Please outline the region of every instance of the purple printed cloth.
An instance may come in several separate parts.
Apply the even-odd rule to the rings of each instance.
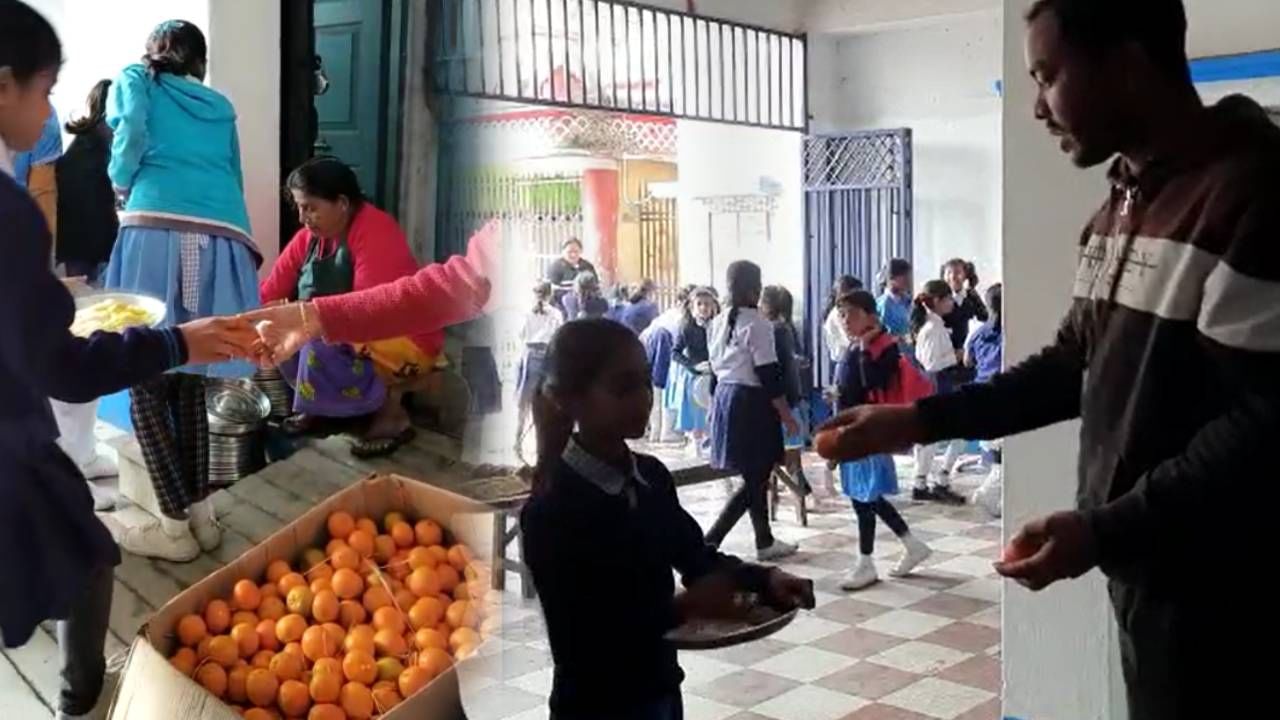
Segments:
[[[352,346],[345,344],[328,344],[318,339],[305,344],[296,356],[280,366],[281,374],[295,391],[294,412],[322,417],[346,418],[371,414],[380,408],[386,400],[387,388],[375,372],[372,360],[359,354]]]

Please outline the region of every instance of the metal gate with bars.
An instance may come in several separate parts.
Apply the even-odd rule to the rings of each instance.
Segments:
[[[664,309],[674,305],[679,283],[678,260],[679,255],[676,200],[672,198],[658,198],[650,197],[638,202],[637,209],[640,232],[640,248],[641,276],[652,280],[657,287],[655,302]]]
[[[806,332],[817,385],[824,386],[832,376],[833,365],[824,346],[821,329],[831,288],[837,276],[848,274],[860,279],[874,293],[877,275],[891,258],[912,258],[912,136],[909,128],[834,135],[809,136],[804,143],[804,174],[806,238],[806,285],[805,304]]]

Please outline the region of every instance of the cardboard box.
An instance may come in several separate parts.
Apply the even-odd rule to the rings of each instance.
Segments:
[[[175,652],[177,642],[172,633],[182,615],[200,612],[209,599],[230,597],[235,582],[246,577],[261,581],[270,562],[279,558],[294,562],[303,549],[325,545],[327,516],[341,509],[358,516],[378,518],[396,509],[415,519],[431,518],[445,528],[451,541],[468,544],[478,562],[491,564],[494,515],[487,506],[433,486],[399,476],[372,476],[330,497],[234,561],[181,593],[157,612],[138,632],[109,714],[110,720],[240,720],[238,713],[170,665],[167,658]],[[387,720],[453,720],[463,716],[457,668],[434,679],[429,686],[381,717]]]

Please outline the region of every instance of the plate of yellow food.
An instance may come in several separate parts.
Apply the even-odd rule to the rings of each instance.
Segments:
[[[165,305],[160,299],[144,295],[131,293],[105,292],[76,297],[76,314],[70,331],[78,337],[87,337],[97,331],[118,332],[134,327],[154,327],[164,320],[167,312]]]

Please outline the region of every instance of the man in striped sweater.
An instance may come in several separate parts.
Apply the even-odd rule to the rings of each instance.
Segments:
[[[857,408],[839,419],[843,460],[917,443],[960,437],[992,439],[1081,418],[1078,509],[1031,521],[1014,537],[996,569],[1035,591],[1099,567],[1107,574],[1120,631],[1121,654],[1132,720],[1234,717],[1269,698],[1269,667],[1246,654],[1268,650],[1280,636],[1280,618],[1259,581],[1280,483],[1272,443],[1280,440],[1280,132],[1256,103],[1239,95],[1205,108],[1192,84],[1185,51],[1186,15],[1180,0],[1037,0],[1028,14],[1027,60],[1038,89],[1034,111],[1079,168],[1111,161],[1109,195],[1082,233],[1073,302],[1053,344],[991,381],[908,407]]]

